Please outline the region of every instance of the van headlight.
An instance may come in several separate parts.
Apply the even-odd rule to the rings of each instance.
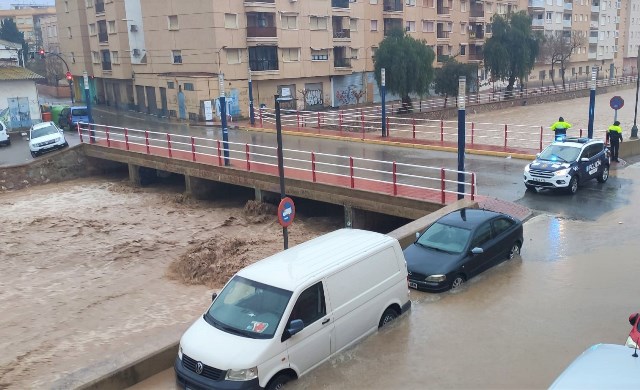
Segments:
[[[430,275],[432,276],[428,276],[425,280],[427,282],[431,282],[440,283],[445,281],[446,279],[446,275]]]
[[[182,359],[183,354],[183,350],[181,346],[181,345],[179,346],[178,357],[181,361]]]
[[[564,176],[569,174],[570,168],[566,168],[554,172],[554,175],[557,176]]]
[[[525,172],[529,172],[530,170],[530,164],[527,164],[524,168],[524,170]]]
[[[629,336],[625,344],[628,347],[633,348],[637,348],[637,345],[635,341]]]
[[[258,375],[258,371],[257,367],[247,369],[235,370],[229,369],[226,375],[226,379],[232,381],[246,381],[255,379]]]

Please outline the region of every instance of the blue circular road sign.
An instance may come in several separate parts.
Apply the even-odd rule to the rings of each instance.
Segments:
[[[610,107],[615,110],[617,110],[621,109],[624,105],[624,101],[622,97],[620,96],[615,96],[610,99]]]
[[[288,197],[284,197],[281,201],[278,207],[278,220],[282,227],[288,227],[293,222],[295,215],[295,206],[293,200]]]

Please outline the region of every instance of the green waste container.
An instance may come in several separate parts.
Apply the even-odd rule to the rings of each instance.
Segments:
[[[65,108],[70,107],[67,105],[53,105],[50,107],[50,111],[52,115],[52,119],[51,120],[57,125],[59,125],[59,116],[61,111]]]

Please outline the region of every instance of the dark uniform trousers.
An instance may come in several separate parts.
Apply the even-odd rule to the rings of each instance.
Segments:
[[[616,131],[609,131],[609,137],[611,152],[611,157],[612,161],[618,161],[618,157],[620,141],[620,134]]]

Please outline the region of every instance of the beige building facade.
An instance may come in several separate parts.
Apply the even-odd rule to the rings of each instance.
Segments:
[[[50,16],[56,16],[56,8],[52,7],[26,6],[16,6],[15,8],[7,10],[0,9],[0,20],[11,19],[15,22],[19,31],[24,33],[25,40],[29,46],[30,53],[36,53],[39,49],[43,47],[43,38],[41,34],[41,19]]]
[[[426,41],[435,51],[437,67],[450,57],[478,65],[478,83],[473,88],[486,85],[487,76],[482,68],[484,41],[491,36],[491,18],[495,15],[526,10],[533,16],[533,28],[546,33],[570,34],[577,30],[586,37],[584,46],[576,50],[567,69],[572,78],[587,77],[589,66],[598,65],[602,76],[623,74],[623,53],[631,50],[620,42],[619,29],[627,25],[628,35],[635,36],[634,17],[626,18],[624,12],[632,15],[634,11],[603,0],[287,0],[226,1],[201,0],[57,0],[59,37],[62,54],[72,58],[77,93],[82,92],[82,71],[89,73],[92,98],[96,101],[161,116],[195,120],[203,118],[207,101],[212,103],[215,114],[219,114],[218,96],[224,91],[231,116],[248,116],[250,78],[255,106],[274,106],[274,95],[289,91],[294,99],[284,104],[284,108],[313,110],[328,107],[345,107],[367,102],[380,102],[380,94],[372,72],[375,52],[379,44],[392,29],[401,28],[414,38]],[[541,61],[530,77],[530,82],[548,80],[550,68]]]

